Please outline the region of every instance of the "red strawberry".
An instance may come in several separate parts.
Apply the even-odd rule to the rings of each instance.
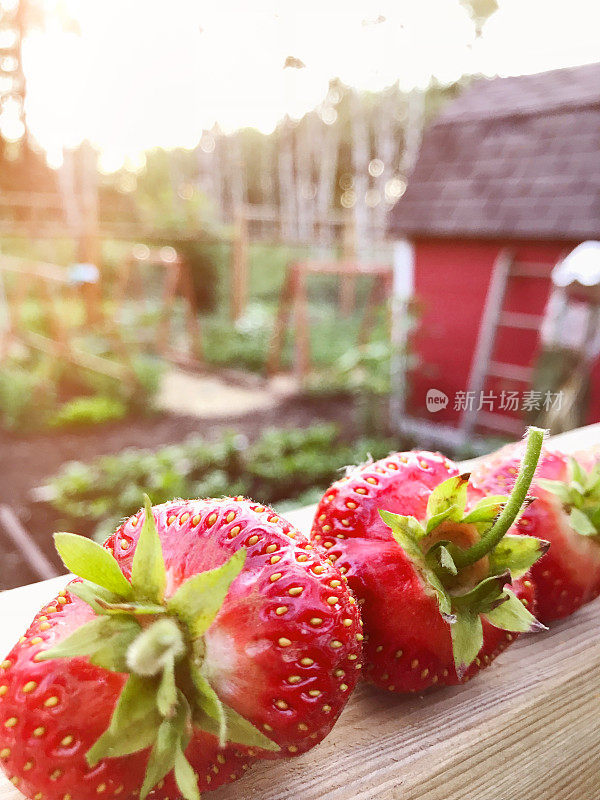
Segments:
[[[36,657],[43,647],[52,647],[95,617],[92,608],[67,590],[42,609],[22,639],[2,663],[0,678],[0,762],[12,782],[28,797],[61,798],[77,790],[77,797],[90,798],[98,795],[132,797],[142,784],[149,751],[133,753],[125,758],[106,759],[90,770],[84,755],[109,725],[113,709],[126,681],[126,676],[97,667],[84,658],[73,658],[63,662],[37,661]],[[252,759],[245,747],[229,746],[219,753],[214,736],[197,730],[188,749],[199,753],[193,765],[200,773],[203,783],[207,774],[215,787],[241,775]],[[212,776],[213,765],[220,770]],[[224,759],[221,765],[217,759],[220,754]]]
[[[458,476],[458,467],[439,454],[424,452],[399,453],[357,469],[327,490],[317,509],[311,538],[326,548],[359,600],[365,629],[365,678],[390,691],[420,691],[434,685],[463,683],[487,665],[521,632],[542,628],[524,605],[534,606],[533,583],[527,578],[527,569],[546,547],[537,539],[503,536],[524,499],[536,454],[534,448],[528,455],[529,474],[519,483],[519,497],[488,497],[466,514],[467,476]],[[534,434],[534,442],[540,445],[544,434]],[[511,589],[511,569],[516,580]]]
[[[120,526],[103,547],[71,534],[56,534],[56,544],[68,568],[80,575],[53,603],[42,609],[25,635],[9,654],[0,669],[0,762],[13,783],[33,800],[97,799],[99,795],[164,798],[183,796],[197,800],[199,792],[240,778],[252,758],[304,753],[328,734],[356,683],[361,665],[361,621],[343,575],[299,533],[267,507],[239,499],[175,501],[138,513]]]
[[[530,492],[537,499],[523,513],[516,525],[516,531],[522,535],[542,536],[551,543],[551,548],[541,560],[534,564],[531,571],[536,585],[537,609],[539,619],[544,622],[568,616],[583,605],[600,595],[600,465],[598,457],[590,453],[580,453],[571,458],[561,452],[544,448]],[[505,491],[513,485],[519,461],[523,451],[521,443],[505,447],[482,461],[475,469],[472,476],[471,497],[476,498],[495,491]]]

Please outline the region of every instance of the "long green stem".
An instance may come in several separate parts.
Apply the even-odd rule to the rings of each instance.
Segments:
[[[452,554],[455,564],[459,569],[473,564],[487,554],[498,544],[514,522],[525,500],[533,478],[540,456],[545,434],[543,429],[532,427],[528,431],[526,449],[515,484],[504,508],[492,528],[475,544],[467,550],[461,550],[454,548]]]

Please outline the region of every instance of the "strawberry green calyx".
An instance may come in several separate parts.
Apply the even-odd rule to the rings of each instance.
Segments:
[[[571,457],[569,461],[570,474],[568,482],[543,479],[538,479],[537,484],[543,489],[557,496],[567,511],[572,528],[581,535],[589,537],[600,537],[600,463],[596,464],[591,470],[586,471],[576,459]]]
[[[90,605],[95,613],[94,618],[42,655],[43,659],[85,657],[98,667],[128,675],[108,727],[87,753],[86,758],[91,768],[103,759],[128,755],[151,747],[140,799],[144,800],[153,787],[172,771],[181,794],[188,800],[200,800],[193,769],[186,758],[185,751],[195,728],[207,731],[217,737],[222,748],[228,742],[275,751],[280,748],[239,714],[222,703],[204,671],[204,635],[217,615],[230,587],[245,565],[246,553],[242,548],[220,567],[193,576],[179,586],[172,596],[166,597],[167,576],[161,545],[150,502],[146,496],[145,519],[134,554],[130,581],[123,575],[114,556],[106,549],[86,538],[67,533],[55,534],[56,547],[67,568],[84,579],[69,585],[69,591]]]
[[[411,561],[430,592],[436,597],[440,613],[450,627],[456,672],[460,680],[483,646],[483,618],[497,628],[516,633],[545,630],[509,587],[513,580],[523,576],[548,549],[548,542],[532,537],[511,535],[507,532],[529,499],[527,495],[540,454],[545,432],[531,428],[522,467],[511,495],[486,497],[466,513],[468,475],[452,477],[438,485],[430,495],[424,521],[380,510],[380,516],[391,529],[394,538]]]
[[[525,452],[514,487],[494,525],[481,538],[478,542],[466,551],[455,551],[454,559],[457,566],[462,567],[473,564],[492,550],[501,540],[515,521],[527,499],[527,493],[531,485],[540,456],[546,431],[539,428],[531,427],[528,431]]]

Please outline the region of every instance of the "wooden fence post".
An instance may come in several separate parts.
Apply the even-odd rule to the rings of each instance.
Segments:
[[[346,215],[344,223],[342,237],[342,257],[344,261],[355,262],[357,257],[356,234],[356,226],[354,216],[350,213]],[[354,311],[356,304],[356,277],[352,275],[345,275],[340,284],[339,295],[340,310],[342,315],[346,317],[350,315]]]
[[[231,272],[231,307],[230,312],[232,321],[238,320],[243,314],[246,308],[248,299],[248,287],[249,269],[248,258],[249,242],[248,221],[244,208],[236,209],[234,228],[234,233],[232,245]]]
[[[94,264],[100,272],[101,262],[98,213],[98,187],[97,154],[89,142],[84,141],[77,152],[79,164],[80,182],[80,206],[78,240],[78,257],[81,262]],[[102,321],[101,275],[96,282],[84,282],[81,287],[81,291],[86,311],[87,323],[93,326],[100,325]]]
[[[296,278],[295,317],[295,354],[294,369],[300,386],[309,373],[310,369],[310,341],[308,301],[306,281],[306,270],[304,265],[298,265]]]
[[[274,376],[281,368],[282,354],[293,305],[295,301],[297,291],[298,269],[296,264],[288,264],[280,294],[277,313],[268,352],[266,364],[266,374],[270,377]]]

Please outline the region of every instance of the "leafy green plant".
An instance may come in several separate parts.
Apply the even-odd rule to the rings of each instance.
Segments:
[[[125,393],[125,398],[129,406],[133,409],[137,410],[142,409],[147,411],[152,405],[153,400],[159,390],[162,377],[166,367],[165,362],[160,359],[147,355],[139,354],[132,359],[132,366],[138,386],[138,390],[133,393]]]
[[[327,374],[322,379],[322,388],[338,384],[345,392],[350,390],[350,377],[345,373],[353,369],[353,365],[345,363],[344,359],[352,359],[354,353],[359,353],[360,363],[356,365],[355,372],[366,367],[372,372],[381,350],[386,349],[385,358],[389,358],[389,346],[385,342],[386,333],[383,325],[378,325],[375,331],[373,344],[360,348],[356,343],[362,317],[359,311],[346,318],[340,318],[338,314],[332,312],[332,306],[321,300],[309,303],[311,360],[317,370],[326,370]],[[234,323],[227,317],[216,315],[203,319],[204,352],[207,362],[220,366],[230,366],[260,373],[264,368],[277,310],[276,303],[256,301],[250,303],[243,317]],[[282,366],[291,367],[294,359],[294,332],[290,330],[284,344],[282,355]],[[384,373],[382,368],[378,374],[378,380]]]
[[[220,366],[227,366],[246,369],[255,372],[260,372],[264,368],[271,333],[273,316],[266,307],[255,304],[249,308],[248,312],[236,325],[228,319],[216,316],[208,319],[203,324],[205,358],[210,363]]]
[[[147,491],[155,504],[177,497],[204,497],[241,494],[271,503],[309,496],[305,493],[325,488],[343,466],[363,461],[369,457],[380,458],[395,448],[393,441],[382,439],[363,439],[350,444],[340,442],[337,426],[329,424],[318,424],[306,429],[270,429],[250,445],[244,436],[228,433],[215,442],[208,442],[198,437],[154,451],[127,449],[116,455],[102,457],[90,464],[70,462],[50,482],[54,492],[53,506],[65,517],[65,524],[82,529],[89,525],[96,538],[102,539],[113,531],[121,518],[131,515],[139,508],[143,492]]]
[[[81,427],[124,418],[130,411],[147,411],[152,408],[152,401],[159,388],[164,365],[162,361],[143,355],[136,356],[131,362],[136,379],[134,387],[111,377],[80,368],[49,355],[24,353],[3,362],[0,368],[0,426],[6,430],[27,431],[66,427]]]
[[[389,341],[377,340],[368,344],[350,348],[339,357],[327,373],[316,372],[309,379],[307,387],[310,393],[320,395],[351,394],[354,398],[358,429],[368,435],[379,435],[388,430],[388,400],[391,387],[391,346]]]
[[[49,418],[49,426],[55,428],[68,428],[99,424],[124,418],[127,414],[127,405],[119,399],[102,396],[94,396],[88,397],[84,396],[75,398],[61,405],[57,411]]]
[[[306,429],[284,430],[269,430],[253,445],[249,448],[246,457],[246,468],[252,480],[252,489],[259,498],[268,497],[282,498],[295,496],[316,485],[324,485],[340,466],[351,457],[350,450],[337,442],[338,432],[335,425],[322,424]]]
[[[34,429],[42,427],[46,424],[55,405],[57,392],[55,380],[45,365],[32,366],[28,364],[13,363],[3,364],[0,370],[0,423],[6,430]]]

